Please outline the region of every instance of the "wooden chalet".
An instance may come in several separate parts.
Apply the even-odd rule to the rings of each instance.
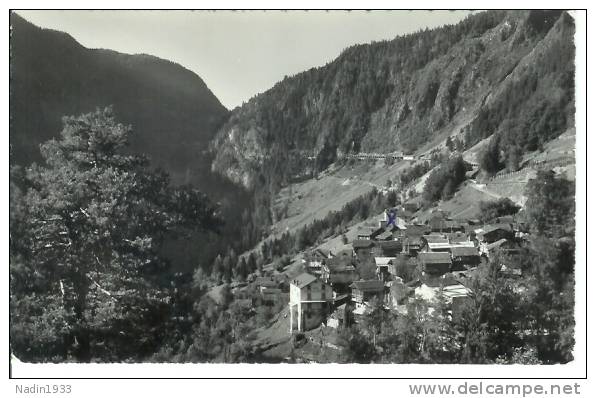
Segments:
[[[358,256],[364,254],[371,254],[372,250],[372,249],[375,245],[375,244],[372,240],[368,239],[357,239],[352,242],[352,244],[354,255]]]
[[[380,256],[393,257],[402,252],[402,242],[395,240],[386,241],[378,242],[373,250],[375,254],[380,254]],[[374,250],[378,247],[378,251]]]
[[[490,244],[502,239],[514,239],[514,232],[512,226],[509,224],[493,224],[491,225],[487,225],[480,229],[476,230],[476,238],[479,243]]]
[[[375,297],[381,300],[384,298],[384,282],[379,280],[368,280],[366,281],[357,281],[353,282],[350,286],[352,293],[352,301],[362,304],[368,302]]]
[[[456,246],[451,249],[452,263],[452,270],[460,271],[472,267],[477,267],[480,263],[480,255],[478,249],[474,247]]]
[[[432,275],[442,275],[450,271],[452,263],[451,257],[450,253],[444,252],[426,252],[418,254],[418,258],[419,264],[420,264],[424,273]]]
[[[342,292],[346,290],[352,282],[359,279],[359,275],[352,261],[336,257],[328,260],[325,263],[322,267],[321,274],[322,280],[326,283],[332,286],[335,291]]]

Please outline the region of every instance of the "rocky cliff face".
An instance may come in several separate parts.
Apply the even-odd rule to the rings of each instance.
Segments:
[[[456,25],[416,33],[389,41],[351,47],[329,64],[285,79],[266,92],[253,98],[245,105],[233,111],[229,120],[219,131],[212,146],[215,154],[213,169],[248,187],[285,182],[290,176],[304,172],[306,155],[315,157],[315,168],[322,169],[345,152],[373,151],[382,152],[423,150],[448,135],[460,135],[469,144],[513,126],[524,131],[534,128],[540,135],[543,127],[528,124],[546,111],[557,113],[557,123],[543,122],[551,128],[544,135],[549,139],[564,131],[566,126],[573,123],[573,20],[567,13],[538,11],[526,12],[491,11],[473,15]]]

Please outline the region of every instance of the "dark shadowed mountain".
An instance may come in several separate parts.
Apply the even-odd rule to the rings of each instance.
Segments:
[[[471,15],[459,24],[422,31],[388,41],[350,47],[331,63],[285,79],[232,112],[231,116],[218,133],[213,147],[216,152],[214,168],[246,186],[278,186],[304,171],[304,154],[317,158],[315,168],[321,170],[343,153],[365,151],[386,152],[399,151],[412,152],[426,150],[452,136],[459,138],[469,147],[489,136],[499,136],[501,157],[517,157],[526,151],[535,150],[574,124],[574,21],[567,13],[559,11],[490,11]]]
[[[133,151],[149,155],[156,165],[162,166],[172,174],[176,182],[197,182],[205,172],[196,170],[197,166],[204,169],[210,162],[204,152],[217,129],[225,119],[228,113],[198,75],[175,63],[148,55],[129,55],[107,50],[85,48],[66,33],[39,28],[12,12],[11,17],[10,107],[11,121],[10,135],[11,161],[18,164],[25,164],[39,160],[39,144],[58,134],[61,129],[61,116],[74,115],[92,111],[97,107],[112,105],[119,121],[133,126],[135,133],[131,147]]]
[[[229,114],[199,76],[175,63],[148,55],[129,55],[107,50],[85,48],[66,33],[39,28],[12,12],[11,17],[10,109],[11,121],[10,132],[11,164],[25,165],[40,160],[39,145],[49,139],[58,135],[62,128],[61,118],[66,115],[78,115],[111,105],[119,122],[132,125],[134,132],[130,147],[133,152],[149,156],[155,166],[161,166],[167,170],[175,183],[192,183],[220,205],[220,212],[232,220],[237,219],[250,204],[250,193],[211,170],[212,154],[208,150],[210,141]],[[192,243],[173,241],[168,246],[169,257],[173,259],[177,269],[192,270],[200,262],[209,263],[216,254],[241,241],[237,224],[227,222],[222,228],[221,236],[202,233],[193,237]]]

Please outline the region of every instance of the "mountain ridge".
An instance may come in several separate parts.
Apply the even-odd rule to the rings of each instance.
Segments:
[[[17,164],[26,164],[39,160],[39,144],[57,135],[61,129],[61,116],[74,115],[92,111],[99,107],[113,105],[115,114],[121,122],[132,125],[135,132],[131,145],[132,151],[148,154],[155,165],[167,169],[177,183],[195,182],[199,173],[194,168],[209,169],[210,158],[205,150],[217,129],[227,116],[228,112],[199,76],[177,63],[147,54],[126,54],[106,49],[87,49],[67,33],[35,26],[13,12],[10,17],[11,27],[11,129],[10,140],[12,161]]]
[[[343,51],[338,58],[322,67],[314,68],[283,80],[267,91],[254,97],[241,107],[233,110],[227,122],[221,127],[211,147],[216,155],[212,168],[247,187],[272,186],[276,189],[286,184],[293,175],[302,173],[310,167],[312,172],[322,170],[344,153],[366,151],[419,151],[429,142],[448,135],[469,139],[468,147],[494,133],[506,130],[500,124],[508,117],[522,128],[530,118],[541,118],[535,100],[557,115],[555,133],[564,131],[573,120],[573,85],[566,81],[560,84],[561,76],[573,70],[573,20],[568,14],[558,11],[490,11],[473,15],[458,24],[419,32],[386,41],[352,46]],[[527,101],[519,101],[519,110],[494,107],[490,94],[501,86],[510,74],[524,67],[519,62],[547,38],[548,54],[533,64],[536,79],[554,77],[547,88],[542,82],[530,81],[538,88],[522,88],[517,91],[527,91]],[[561,91],[559,85],[566,91],[563,106],[558,112],[545,93]],[[303,152],[317,158],[314,166],[303,161]],[[540,70],[545,60],[554,65],[551,70]],[[500,121],[495,125],[487,124],[483,117]],[[532,81],[532,73],[527,71],[521,75]],[[498,96],[511,95],[517,87]],[[543,135],[552,140],[554,133],[547,132]],[[274,176],[267,170],[276,170],[281,176]],[[532,114],[527,117],[521,115],[524,111]],[[504,143],[514,139],[505,137]],[[542,131],[531,133],[540,136]]]

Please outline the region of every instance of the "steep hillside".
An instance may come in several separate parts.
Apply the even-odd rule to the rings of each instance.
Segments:
[[[212,147],[216,154],[213,168],[248,187],[285,185],[291,178],[312,169],[322,170],[343,153],[367,151],[422,151],[443,142],[447,136],[460,136],[467,148],[497,132],[505,160],[533,150],[573,125],[573,45],[574,23],[568,14],[555,11],[489,11],[471,16],[457,25],[424,31],[387,41],[348,48],[333,62],[286,79],[232,112],[230,119],[220,130]],[[309,163],[308,156],[316,158]]]
[[[134,132],[130,147],[133,152],[150,156],[154,166],[165,167],[175,183],[190,183],[208,194],[213,201],[220,203],[220,211],[231,219],[238,219],[251,203],[250,193],[211,171],[212,154],[207,150],[210,141],[229,113],[197,75],[177,64],[148,55],[127,55],[108,50],[88,49],[82,46],[66,33],[36,27],[13,12],[11,16],[10,108],[11,122],[10,128],[11,164],[25,165],[40,160],[39,144],[58,135],[62,128],[61,119],[63,115],[76,115],[112,105],[118,121],[132,125]],[[222,228],[221,235],[202,233],[194,235],[190,244],[178,239],[168,243],[165,250],[177,270],[192,271],[201,262],[209,264],[216,255],[241,241],[241,227],[227,222]]]
[[[177,182],[189,182],[198,177],[192,175],[197,167],[208,168],[210,161],[203,152],[228,113],[198,75],[177,64],[148,55],[129,55],[106,50],[86,49],[65,33],[36,27],[13,12],[11,16],[10,106],[11,122],[10,130],[11,162],[25,164],[39,160],[39,144],[58,134],[61,129],[61,116],[74,115],[92,111],[97,107],[113,106],[119,121],[133,125],[136,134],[130,147],[136,152],[148,154],[156,164],[164,167],[173,174]]]

